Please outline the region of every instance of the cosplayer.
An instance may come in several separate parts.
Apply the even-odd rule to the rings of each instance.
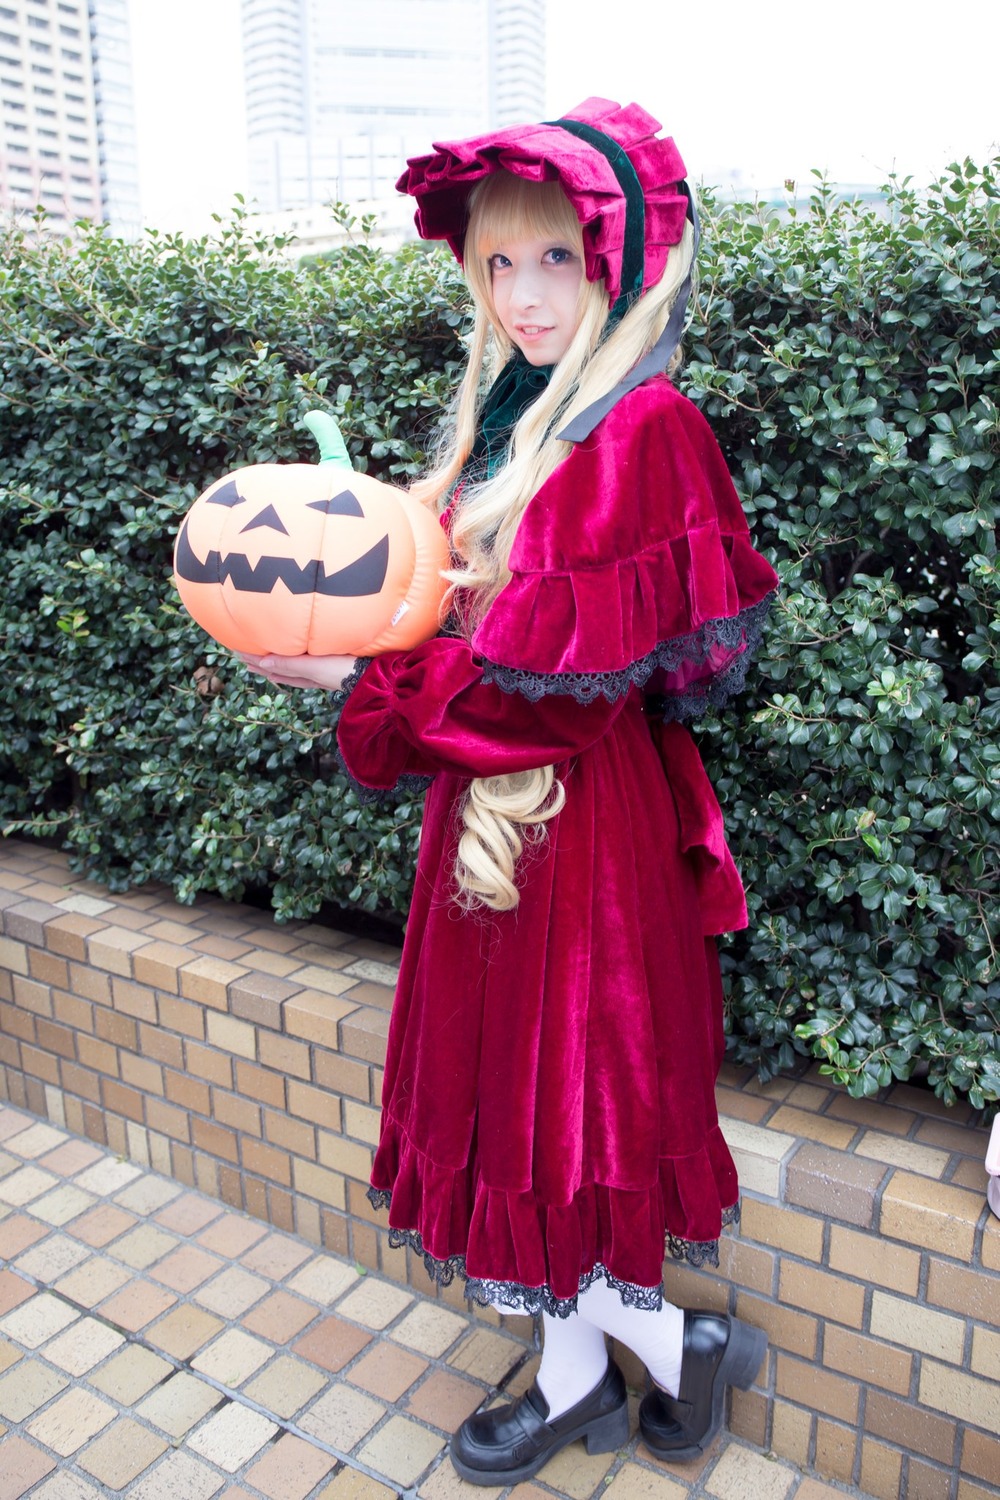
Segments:
[[[460,1274],[477,1303],[542,1314],[545,1346],[535,1385],[513,1405],[470,1416],[451,1442],[454,1467],[470,1481],[504,1486],[533,1475],[565,1443],[584,1437],[591,1452],[609,1451],[628,1439],[626,1388],[605,1347],[609,1333],[640,1354],[653,1380],[639,1415],[646,1447],[670,1461],[700,1455],[722,1423],[726,1385],[749,1386],[764,1357],[764,1334],[722,1314],[677,1309],[662,1297],[663,1253],[715,1264],[721,1226],[737,1216],[737,1173],[718,1125],[713,1088],[723,1049],[721,990],[714,935],[747,925],[744,896],[723,835],[720,810],[683,721],[741,687],[776,577],[754,549],[726,467],[704,419],[669,381],[690,284],[696,227],[679,152],[642,109],[591,98],[561,120],[443,145],[411,163],[399,186],[416,198],[420,234],[447,240],[465,268],[477,314],[449,443],[437,468],[410,492],[444,514],[453,551],[450,625],[427,644],[381,656],[352,672],[338,730],[345,767],[360,786],[387,790],[407,778],[430,777],[416,883],[389,1037],[382,1126],[370,1196],[387,1209],[394,1243],[414,1246],[439,1282]],[[355,664],[342,657],[251,660],[276,682],[337,687]]]

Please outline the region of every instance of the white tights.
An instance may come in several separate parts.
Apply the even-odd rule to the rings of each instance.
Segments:
[[[618,1292],[599,1280],[578,1296],[578,1311],[565,1319],[543,1313],[544,1341],[537,1382],[549,1406],[549,1420],[556,1418],[590,1393],[602,1378],[607,1367],[606,1335],[612,1336],[630,1348],[644,1363],[654,1381],[675,1396],[679,1391],[684,1321],[683,1310],[665,1301],[657,1312],[624,1305]]]

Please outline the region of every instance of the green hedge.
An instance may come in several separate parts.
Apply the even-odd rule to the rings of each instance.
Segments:
[[[1000,609],[994,532],[997,518],[1000,166],[962,165],[926,195],[894,182],[877,207],[838,202],[821,183],[807,209],[779,218],[709,202],[699,297],[682,385],[708,413],[743,493],[757,539],[778,564],[784,588],[751,691],[737,710],[698,729],[749,891],[753,927],[724,948],[733,1049],[768,1073],[811,1053],[858,1095],[921,1072],[946,1099],[966,1094],[976,1107],[1000,1097],[1000,993],[996,949]],[[169,583],[169,551],[179,515],[208,481],[238,464],[310,455],[296,419],[311,405],[326,404],[340,417],[357,462],[388,478],[417,469],[460,357],[461,287],[448,259],[410,246],[390,257],[360,244],[329,259],[293,269],[237,220],[218,247],[161,236],[129,247],[92,232],[78,250],[8,237],[0,247],[0,530],[7,561],[0,688],[0,813],[10,829],[58,836],[80,867],[116,888],[156,877],[188,901],[202,888],[234,897],[269,888],[278,917],[312,914],[325,899],[403,913],[410,885],[420,805],[360,809],[331,764],[330,715],[321,696],[263,691],[179,613]],[[222,678],[222,691],[202,697],[193,676],[203,666]]]

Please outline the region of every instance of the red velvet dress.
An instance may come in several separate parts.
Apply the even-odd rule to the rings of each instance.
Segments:
[[[338,738],[347,769],[364,787],[390,788],[407,775],[430,775],[414,895],[389,1034],[381,1136],[372,1174],[373,1197],[387,1205],[395,1241],[416,1245],[437,1279],[466,1276],[470,1296],[515,1308],[569,1313],[579,1290],[602,1276],[637,1305],[659,1306],[664,1251],[708,1259],[738,1196],[735,1168],[718,1126],[713,1087],[723,1049],[719,969],[712,935],[747,923],[742,889],[725,842],[720,812],[692,739],[677,721],[739,685],[776,577],[749,542],[746,523],[718,448],[698,411],[660,377],[625,397],[531,498],[511,555],[512,578],[470,643],[445,636],[369,665],[343,707]],[[520,903],[512,913],[463,912],[452,898],[458,803],[470,779],[553,764],[566,789],[566,805],[518,865]],[[656,693],[659,719],[645,712],[642,688]]]

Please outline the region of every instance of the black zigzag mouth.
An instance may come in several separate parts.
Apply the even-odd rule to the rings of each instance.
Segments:
[[[210,550],[203,563],[195,554],[188,538],[188,523],[185,519],[178,537],[175,565],[178,576],[186,582],[219,585],[229,580],[237,591],[255,594],[271,594],[279,580],[292,595],[316,594],[328,597],[359,597],[378,594],[384,586],[388,566],[389,537],[385,536],[368,551],[348,565],[329,574],[320,559],[303,566],[291,558],[263,556],[254,566],[244,554],[230,554],[225,557],[217,550]]]

